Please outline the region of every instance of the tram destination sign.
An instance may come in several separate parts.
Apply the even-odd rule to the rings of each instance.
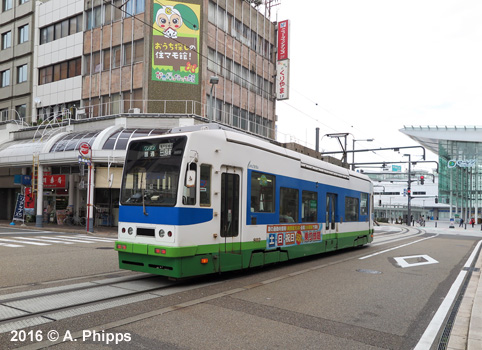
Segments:
[[[145,158],[162,157],[170,157],[172,153],[173,145],[173,143],[161,143],[157,145],[149,144],[151,145],[145,145],[142,147],[142,151],[144,155]]]

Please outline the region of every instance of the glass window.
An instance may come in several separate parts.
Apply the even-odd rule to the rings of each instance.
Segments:
[[[70,60],[68,63],[68,76],[69,78],[77,76],[76,75],[76,61],[78,60]]]
[[[121,46],[117,46],[112,48],[112,68],[115,68],[120,67],[121,48]]]
[[[368,203],[369,203],[368,199],[368,195],[367,193],[363,193],[361,194],[360,209],[360,214],[363,215],[368,215]]]
[[[77,31],[77,17],[73,17],[69,19],[69,34],[71,35],[76,33]]]
[[[2,34],[2,50],[6,49],[10,47],[11,47],[11,40],[12,36],[11,35],[11,31],[5,32],[7,33]]]
[[[275,211],[275,177],[276,176],[257,172],[252,171],[251,176],[251,212],[267,212],[271,213]]]
[[[61,38],[62,36],[62,27],[61,22],[54,24],[54,40],[57,40]]]
[[[123,11],[120,10],[121,6],[122,6],[124,1],[122,0],[115,0],[113,1],[114,13],[114,21],[120,20],[122,17]]]
[[[67,19],[61,22],[61,36],[64,37],[68,36],[69,34],[69,19]]]
[[[135,49],[134,56],[134,62],[142,62],[144,58],[144,54],[143,52],[144,46],[144,42],[143,40],[139,40],[135,42],[135,46],[134,49]]]
[[[60,63],[60,66],[61,80],[63,79],[67,79],[68,77],[68,62],[64,62]]]
[[[180,170],[186,139],[185,137],[174,137],[170,138],[154,139],[147,141],[135,141],[131,143],[126,155],[126,160],[120,195],[120,202],[125,205],[150,206],[156,205],[161,206],[174,206],[176,202]]]
[[[26,42],[29,40],[29,26],[27,23],[26,25],[19,27],[18,32],[19,30],[19,44]]]
[[[123,45],[124,54],[123,57],[123,65],[130,65],[132,62],[131,58],[132,56],[132,44],[130,43]]]
[[[2,1],[3,3],[3,11],[6,11],[12,9],[13,5],[13,0],[4,0]]]
[[[92,54],[93,67],[94,73],[97,73],[101,71],[100,56],[100,52],[96,52]]]
[[[206,164],[202,164],[200,167],[200,205],[203,206],[211,206],[211,165]]]
[[[0,87],[5,87],[10,85],[10,70],[6,70],[1,72],[1,85]]]
[[[17,67],[17,83],[19,83],[26,82],[28,77],[27,76],[27,64]]]
[[[196,205],[196,194],[197,190],[196,188],[197,180],[196,182],[197,170],[197,163],[189,163],[186,170],[186,177],[184,183],[183,195],[182,202],[185,205]],[[189,180],[193,185],[188,185]]]
[[[318,209],[317,200],[317,194],[316,192],[308,191],[302,191],[302,222],[317,222],[317,207]]]
[[[24,119],[26,116],[26,104],[22,104],[15,107],[16,112],[17,110],[16,117],[16,118],[20,118]]]
[[[61,79],[60,68],[60,64],[55,64],[53,67],[53,81],[59,81]]]
[[[358,221],[359,205],[359,200],[358,198],[350,197],[345,197],[345,221]]]
[[[110,69],[110,49],[105,49],[107,50],[103,50],[103,70],[106,70]]]
[[[298,189],[286,188],[281,187],[280,190],[280,223],[298,222],[299,194]]]
[[[21,5],[28,2],[30,0],[19,0],[19,4]]]

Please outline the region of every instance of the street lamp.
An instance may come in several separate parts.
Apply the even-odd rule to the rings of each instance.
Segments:
[[[375,140],[372,138],[370,139],[361,139],[359,140],[353,139],[353,144],[352,151],[353,149],[352,158],[352,169],[354,172],[355,168],[355,163],[354,159],[355,153],[355,142],[360,141],[364,141],[371,142]]]
[[[215,76],[211,76],[209,81],[211,85],[210,96],[211,105],[212,109],[212,115],[209,119],[210,123],[214,118],[214,113],[215,109],[213,103],[213,92],[214,86],[218,84],[219,82],[219,77]],[[208,112],[208,116],[210,116],[209,111]]]

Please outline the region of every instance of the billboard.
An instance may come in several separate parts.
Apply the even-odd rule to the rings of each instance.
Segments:
[[[278,47],[277,45],[278,51],[278,56],[277,60],[279,61],[284,60],[289,58],[289,47],[288,43],[289,35],[289,29],[290,27],[289,20],[286,20],[278,22],[278,43],[277,41]]]
[[[200,69],[199,65],[200,37],[200,5],[166,0],[154,0],[153,5],[153,36],[152,59],[152,69],[151,80],[156,81],[179,83],[197,85],[199,81]]]
[[[284,100],[289,98],[289,59],[281,61],[277,61],[277,66],[276,89],[276,96],[277,100]]]

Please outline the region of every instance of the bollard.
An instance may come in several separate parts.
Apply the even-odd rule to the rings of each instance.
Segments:
[[[465,224],[465,231],[467,227],[467,224]]]
[[[435,228],[437,228],[437,222],[435,222]],[[482,228],[481,229],[482,231]]]

